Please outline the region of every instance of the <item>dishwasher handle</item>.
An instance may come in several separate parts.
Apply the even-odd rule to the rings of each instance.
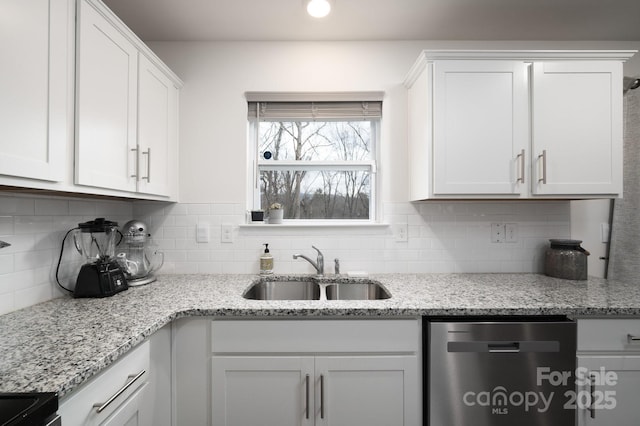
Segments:
[[[560,343],[557,341],[545,341],[541,340],[535,341],[479,341],[463,341],[447,342],[447,352],[490,353],[537,353],[560,352]]]
[[[520,342],[503,342],[495,343],[491,342],[487,344],[488,350],[491,353],[516,353],[520,352]]]

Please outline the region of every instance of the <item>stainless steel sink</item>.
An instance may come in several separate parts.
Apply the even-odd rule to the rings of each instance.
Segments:
[[[358,282],[354,282],[347,279],[332,280],[320,277],[300,277],[289,279],[276,277],[262,278],[252,284],[243,295],[244,299],[261,300],[377,300],[387,299],[391,297],[390,293],[381,285],[377,282],[366,280]]]
[[[391,297],[388,291],[378,284],[371,282],[367,283],[348,283],[330,284],[325,287],[327,301],[328,300],[378,300],[387,299]]]
[[[262,300],[319,300],[321,292],[320,286],[316,283],[312,281],[265,281],[255,282],[245,293],[243,297],[247,299]]]

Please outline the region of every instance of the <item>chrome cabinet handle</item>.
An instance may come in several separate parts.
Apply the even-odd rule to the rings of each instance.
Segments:
[[[150,162],[151,154],[151,149],[149,148],[148,147],[147,151],[143,151],[142,154],[147,156],[147,176],[140,179],[145,180],[149,183],[150,183],[150,170],[151,160]]]
[[[324,375],[320,375],[320,415],[321,419],[324,419]]]
[[[636,336],[631,334],[627,334],[627,340],[628,344],[635,344],[640,343],[640,336]]]
[[[590,417],[594,420],[596,416],[595,401],[595,390],[596,386],[595,382],[596,378],[595,374],[591,373],[590,376],[590,392],[591,402],[590,406],[588,410],[590,413]]]
[[[129,177],[136,178],[136,180],[139,180],[139,154],[138,156],[139,150],[139,145],[136,145],[136,148],[131,148],[130,150],[131,152],[135,152],[135,173]]]
[[[144,375],[146,371],[142,369],[142,371],[135,375],[129,375],[128,378],[130,380],[104,403],[97,403],[92,406],[96,409],[97,413],[101,413],[105,409],[117,398],[136,382],[138,379]]]
[[[310,377],[308,373],[305,378],[305,415],[306,419],[309,419],[309,394],[310,396],[309,389],[309,383]]]
[[[515,157],[520,159],[519,164],[518,178],[517,178],[516,182],[525,183],[525,151],[523,148],[520,153]]]
[[[538,182],[542,182],[542,184],[547,184],[547,157],[546,150],[543,150],[541,154],[538,157],[538,159],[541,159],[542,163],[542,177],[538,179]]]

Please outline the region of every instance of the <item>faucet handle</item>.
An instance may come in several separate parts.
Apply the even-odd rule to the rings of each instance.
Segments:
[[[320,276],[324,275],[324,257],[321,251],[316,247],[312,245],[312,248],[316,250],[318,254],[317,255],[317,271]]]

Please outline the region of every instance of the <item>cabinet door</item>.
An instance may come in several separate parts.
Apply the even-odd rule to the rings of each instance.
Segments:
[[[315,365],[315,406],[316,426],[351,426],[356,425],[379,426],[418,426],[421,400],[420,382],[418,376],[416,356],[357,356],[341,357],[333,356],[331,357],[317,357]]]
[[[77,116],[76,159],[76,184],[113,189],[135,191],[137,182],[131,176],[135,171],[134,167],[136,138],[137,92],[137,75],[138,53],[136,48],[120,31],[86,0],[79,0],[77,50]]]
[[[250,425],[271,426],[290,426],[313,425],[313,399],[312,395],[313,357],[244,357],[236,356],[226,357],[214,356],[212,362],[212,425],[217,426],[246,426]]]
[[[527,179],[524,158],[528,141],[528,86],[527,67],[523,62],[513,61],[434,61],[433,113],[434,117],[433,167],[434,181],[433,191],[435,195],[483,194],[517,195],[526,189],[524,183]]]
[[[640,384],[640,355],[622,355],[578,356],[578,366],[583,369],[581,375],[587,379],[593,373],[602,377],[602,373],[608,375],[609,380],[616,380],[609,383],[598,381],[593,386],[588,379],[577,386],[577,417],[579,426],[637,426],[640,415],[639,400]]]
[[[117,407],[117,408],[104,422],[100,423],[100,426],[152,426],[148,418],[145,417],[150,413],[145,412],[143,403],[145,394],[149,383],[145,383],[133,394],[125,401]]]
[[[73,1],[33,0],[3,0],[0,6],[2,21],[0,28],[0,57],[4,58],[0,71],[0,130],[0,174],[51,181],[61,181],[64,177],[68,139],[70,135],[69,125],[72,121],[71,73],[73,21]]]
[[[584,61],[560,62],[542,62],[533,64],[532,111],[533,170],[532,193],[537,194],[622,194],[622,64],[618,62],[602,61],[598,62]]]
[[[149,194],[170,196],[171,186],[177,154],[177,89],[169,78],[154,64],[145,55],[140,55],[139,69],[138,116],[138,142],[139,156],[137,172],[138,191]]]

